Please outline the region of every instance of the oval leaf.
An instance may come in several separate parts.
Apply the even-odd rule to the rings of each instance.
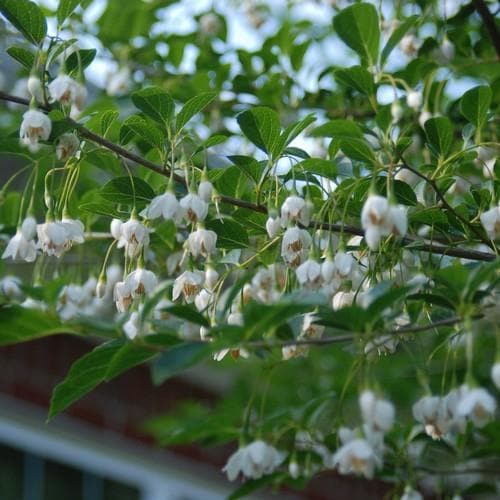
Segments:
[[[45,37],[47,30],[47,26],[45,17],[42,11],[34,2],[27,0],[0,0],[0,12],[24,35],[27,40],[35,45],[39,45]]]

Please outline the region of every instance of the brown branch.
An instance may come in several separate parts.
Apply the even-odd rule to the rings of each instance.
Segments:
[[[471,0],[476,10],[483,20],[484,26],[492,42],[495,49],[497,56],[500,61],[500,34],[496,22],[495,17],[491,13],[488,8],[484,0]]]
[[[92,132],[74,120],[68,118],[68,122],[78,130],[81,136],[104,147],[120,156],[159,174],[166,177],[170,177],[170,169],[146,159]],[[407,236],[401,240],[403,245],[419,243],[419,250],[437,254],[482,261],[490,261],[495,260],[496,256],[489,253],[437,244],[411,236]],[[352,235],[363,236],[363,229],[351,225],[327,223],[320,221],[312,221],[309,227],[326,229],[335,232],[340,232]],[[224,203],[262,213],[268,213],[265,206],[232,197],[221,195],[219,200]],[[0,100],[12,102],[29,106],[29,101],[0,91]],[[180,183],[185,184],[185,180],[182,176],[174,175],[174,179]],[[39,104],[39,108],[46,112],[51,111],[49,107]]]

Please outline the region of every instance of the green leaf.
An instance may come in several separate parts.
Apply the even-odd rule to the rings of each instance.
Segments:
[[[199,342],[190,342],[178,345],[167,351],[162,353],[158,359],[152,364],[152,375],[153,383],[157,385],[161,384],[169,378],[208,358],[211,353],[211,348],[207,343]]]
[[[78,6],[82,0],[60,0],[60,2],[57,11],[57,15],[58,25],[61,26],[65,20],[69,17]]]
[[[306,173],[319,175],[326,178],[333,179],[336,177],[337,173],[336,163],[334,161],[321,159],[317,158],[311,158],[303,160],[295,165],[294,169],[299,172],[303,169]]]
[[[113,340],[97,346],[94,350],[80,358],[73,364],[64,380],[56,386],[52,394],[48,417],[50,419],[71,405],[93,389],[105,379],[107,371],[112,359],[124,345],[125,340]]]
[[[254,144],[260,149],[272,157],[275,147],[279,140],[281,128],[278,114],[272,109],[265,107],[255,107],[241,113],[237,117],[237,121],[244,135]]]
[[[375,86],[372,74],[367,70],[361,66],[354,66],[349,68],[336,70],[334,74],[337,81],[342,84],[350,88],[353,88],[363,94],[368,96],[373,108],[376,104],[373,104],[375,92]]]
[[[58,317],[52,315],[47,312],[36,309],[29,309],[16,305],[0,306],[0,323],[1,327],[0,340],[0,345],[6,345],[25,341],[60,333],[72,333],[69,327],[62,325]]]
[[[214,92],[207,92],[196,96],[187,101],[186,103],[179,112],[176,118],[176,132],[179,133],[192,117],[202,110],[210,103],[214,100],[217,94]]]
[[[0,0],[0,11],[25,37],[29,42],[35,45],[39,45],[45,37],[47,30],[47,26],[45,17],[42,11],[34,2],[27,0]]]
[[[450,120],[446,117],[435,117],[427,120],[424,126],[428,141],[437,153],[439,156],[445,157],[450,150],[453,139],[453,126]]]
[[[366,65],[372,65],[377,62],[380,36],[379,19],[376,9],[373,5],[366,3],[357,3],[344,9],[338,14],[334,18],[333,22],[334,28],[344,43],[357,52]]]
[[[227,158],[235,165],[254,183],[258,183],[262,174],[263,169],[258,161],[251,157],[242,155],[232,155]]]
[[[381,65],[383,66],[387,60],[389,56],[392,51],[397,45],[408,31],[410,29],[414,26],[419,18],[417,15],[413,15],[401,22],[391,35],[389,39],[383,49],[381,55]]]
[[[376,160],[373,152],[371,148],[367,142],[363,139],[349,138],[345,138],[340,140],[340,147],[344,154],[351,159],[367,163],[373,164]]]
[[[316,120],[314,114],[309,114],[301,120],[290,125],[283,131],[279,139],[274,148],[273,157],[280,157],[286,147],[303,131]]]
[[[68,57],[65,62],[65,68],[68,73],[77,72],[79,71],[79,69],[83,70],[91,64],[95,57],[97,53],[96,49],[81,49],[71,53]]]
[[[145,203],[149,202],[155,195],[153,189],[142,179],[135,177],[131,179],[127,176],[110,179],[99,191],[99,194],[104,200],[116,203],[133,205],[134,201]]]
[[[199,146],[193,154],[194,155],[202,151],[225,142],[228,138],[228,136],[221,134],[216,134],[210,137]]]
[[[462,97],[460,101],[460,110],[463,116],[470,122],[475,125],[478,129],[482,127],[486,119],[488,110],[492,100],[492,92],[490,86],[482,85],[468,90]]]
[[[17,61],[27,69],[28,69],[30,72],[34,64],[35,58],[35,54],[29,50],[22,47],[13,46],[8,48],[6,52],[14,59]]]
[[[134,105],[146,115],[156,121],[166,126],[167,127],[173,116],[175,106],[172,97],[165,91],[159,87],[153,86],[134,92],[131,96]]]
[[[83,210],[86,212],[97,215],[101,215],[107,217],[120,218],[120,214],[113,205],[107,202],[103,201],[93,201],[79,204],[79,209]]]
[[[95,388],[100,383],[108,381],[129,369],[142,363],[156,355],[155,351],[143,346],[127,342],[122,339],[115,339],[100,345],[93,350],[79,359],[73,364],[64,380],[55,387],[52,395],[48,417],[50,419],[65,409]]]
[[[161,310],[174,316],[195,324],[208,327],[211,325],[206,318],[196,310],[192,307],[185,305],[172,305]]]
[[[314,137],[329,137],[337,139],[338,138],[348,138],[352,137],[361,139],[363,138],[363,134],[359,126],[353,121],[342,119],[335,119],[327,122],[313,129],[310,135]]]
[[[207,229],[214,230],[217,234],[217,247],[227,249],[244,248],[249,246],[249,242],[247,233],[244,227],[240,224],[230,219],[225,219],[223,220],[213,220],[206,224]]]
[[[163,149],[165,139],[161,132],[153,122],[147,120],[141,116],[137,115],[131,115],[124,121],[120,130],[120,143],[124,144],[128,144],[135,134],[152,146],[159,149]]]

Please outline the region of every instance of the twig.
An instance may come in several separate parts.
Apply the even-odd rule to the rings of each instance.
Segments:
[[[170,169],[146,159],[118,145],[91,131],[69,117],[67,122],[79,131],[81,136],[100,145],[124,158],[166,177],[170,177]],[[402,239],[402,245],[420,243],[419,250],[437,254],[482,261],[494,261],[496,256],[489,253],[436,244],[412,236],[408,236]],[[311,221],[309,228],[320,228],[335,232],[340,232],[352,235],[363,236],[365,232],[360,228],[349,225],[328,223],[319,221]],[[220,201],[227,204],[266,214],[268,209],[264,206],[232,197],[221,195]],[[12,102],[28,106],[30,101],[0,91],[0,100]],[[175,174],[173,179],[185,185],[186,181],[183,177]],[[41,110],[48,112],[50,108],[43,105],[38,105]]]
[[[484,0],[473,0],[474,7],[482,18],[485,28],[488,33],[497,54],[497,58],[500,59],[500,34],[497,27],[496,22],[494,17],[489,10]]]

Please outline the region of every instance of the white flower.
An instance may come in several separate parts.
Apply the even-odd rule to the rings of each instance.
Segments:
[[[198,196],[204,201],[208,203],[212,198],[213,190],[213,186],[211,182],[207,180],[202,180],[204,181],[201,181],[198,187]]]
[[[68,237],[68,233],[67,228],[62,225],[61,222],[48,222],[41,224],[37,224],[38,245],[47,255],[59,257],[63,254],[67,247]]]
[[[321,265],[321,275],[322,279],[325,283],[329,283],[332,282],[335,276],[336,271],[336,267],[334,262],[335,261],[328,257],[325,260]]]
[[[426,110],[423,110],[420,114],[418,120],[419,124],[422,129],[424,129],[425,124],[429,119],[433,117],[433,115],[430,111]],[[407,169],[402,169],[405,170]]]
[[[363,420],[373,431],[388,432],[393,426],[395,415],[394,405],[389,401],[377,398],[374,392],[365,389],[359,397],[359,403]]]
[[[321,279],[321,266],[316,260],[309,259],[296,268],[296,273],[297,279],[300,285],[304,287],[311,288],[316,288],[320,285]]]
[[[321,338],[325,330],[325,326],[314,323],[316,316],[312,313],[308,313],[304,315],[301,331],[299,338]]]
[[[497,152],[495,148],[481,146],[477,148],[477,158],[475,162],[478,166],[482,167],[483,174],[486,178],[490,179],[494,179],[495,177],[494,167],[496,162]]]
[[[293,268],[298,267],[305,259],[312,241],[311,237],[307,231],[303,229],[299,229],[298,227],[290,227],[284,233],[282,241],[281,254],[286,263]]]
[[[333,310],[338,310],[345,307],[351,306],[354,300],[354,292],[339,291],[333,296],[332,301],[332,306]]]
[[[362,475],[368,479],[373,478],[375,469],[381,466],[381,461],[368,441],[364,439],[357,438],[349,441],[340,448],[333,456],[333,466],[338,468],[339,473],[344,474],[353,474]]]
[[[123,281],[118,281],[114,286],[113,299],[115,303],[118,312],[126,312],[132,303],[133,301],[133,292],[132,288],[133,284],[131,282]]]
[[[219,274],[213,267],[209,266],[208,266],[205,271],[205,280],[204,284],[208,290],[213,291],[219,279]]]
[[[130,340],[134,340],[138,336],[140,332],[140,320],[139,322],[140,317],[138,312],[134,310],[131,314],[129,318],[123,325],[123,330],[125,334]]]
[[[457,407],[457,415],[470,419],[478,427],[484,427],[494,416],[497,404],[495,400],[488,391],[483,388],[474,388],[466,387],[465,391],[460,400]]]
[[[300,476],[301,472],[299,464],[294,460],[289,463],[289,467],[288,468],[290,476],[294,479],[296,479]]]
[[[497,361],[492,365],[491,370],[491,378],[496,388],[500,390],[500,361]]]
[[[389,216],[392,226],[392,232],[397,235],[403,237],[406,235],[408,223],[407,220],[406,209],[401,205],[389,205]]]
[[[492,208],[485,212],[480,215],[480,219],[481,223],[489,238],[493,240],[497,239],[500,234],[500,204],[497,206]]]
[[[286,455],[270,445],[261,440],[256,440],[248,445],[240,448],[231,456],[223,469],[230,481],[234,481],[241,472],[245,478],[254,479],[258,479],[265,475],[273,473],[276,469],[284,460]]]
[[[57,101],[64,105],[73,105],[80,111],[83,109],[87,95],[87,91],[85,87],[70,77],[70,76],[61,74],[57,77],[48,85],[49,99],[50,102]]]
[[[363,229],[366,229],[372,226],[383,227],[388,226],[389,208],[388,200],[384,197],[377,195],[369,195],[363,206],[361,216],[361,221]]]
[[[198,229],[190,233],[188,239],[188,247],[190,252],[195,258],[200,255],[204,257],[208,257],[209,255],[214,253],[216,249],[217,235],[214,231],[205,229],[200,227]]]
[[[177,277],[174,283],[172,294],[172,300],[177,300],[180,296],[182,294],[186,302],[191,303],[194,301],[195,297],[201,289],[205,278],[203,272],[199,271],[185,271],[178,277]]]
[[[453,58],[455,54],[455,47],[453,43],[447,38],[449,37],[445,37],[442,42],[440,49],[441,54],[444,58],[445,62],[448,62],[453,59]]]
[[[378,336],[371,340],[367,342],[364,348],[364,353],[369,356],[370,356],[376,352],[380,355],[383,354],[394,353],[396,349],[398,344],[398,338],[394,335],[388,334]]]
[[[110,75],[108,79],[106,87],[106,91],[109,96],[121,96],[127,93],[130,89],[132,84],[130,71],[128,67],[123,67],[118,71]]]
[[[201,221],[205,219],[208,213],[208,204],[201,197],[194,193],[189,193],[180,200],[180,206],[182,217],[189,223],[195,223]]]
[[[239,312],[233,312],[228,315],[227,320],[227,324],[229,325],[233,325],[242,326],[244,323],[243,315]]]
[[[311,213],[311,207],[304,199],[295,195],[287,197],[281,207],[281,225],[285,228],[291,223],[299,222],[305,226],[309,225]]]
[[[43,94],[41,82],[39,78],[38,77],[34,75],[30,75],[27,81],[27,87],[28,91],[35,100],[40,100],[42,99],[38,99],[43,96]]]
[[[400,100],[396,100],[392,102],[391,107],[391,115],[393,122],[393,123],[397,123],[402,118],[403,114],[403,109],[399,101]]]
[[[59,136],[56,148],[56,152],[57,158],[61,161],[66,161],[70,158],[74,156],[80,146],[80,142],[77,136],[73,133],[66,133]]]
[[[149,243],[149,231],[142,223],[135,219],[131,218],[127,222],[119,224],[113,220],[111,231],[114,236],[119,235],[117,248],[124,248],[129,257],[137,257],[143,247],[146,247]]]
[[[180,220],[181,216],[179,203],[174,193],[168,191],[161,195],[154,197],[146,208],[140,212],[140,216],[146,219],[155,219],[161,216],[166,220],[172,220],[177,224]]]
[[[198,311],[203,311],[210,305],[213,300],[213,295],[208,290],[204,289],[202,289],[195,297],[194,302],[195,306]]]
[[[410,57],[415,55],[422,43],[414,34],[409,33],[404,36],[403,37],[400,42],[400,46],[405,55]]]
[[[443,398],[436,396],[425,396],[413,405],[412,410],[414,418],[424,426],[426,434],[435,440],[440,439],[449,431],[450,425],[449,415],[447,411],[446,402]]]
[[[113,218],[110,225],[110,232],[114,239],[119,240],[121,237],[121,228],[123,224],[124,223],[120,220],[115,218]]]
[[[21,300],[24,295],[20,287],[22,283],[18,277],[9,275],[4,277],[0,280],[0,293],[6,298],[10,300]]]
[[[149,295],[156,287],[158,283],[158,280],[155,274],[151,271],[141,268],[137,268],[128,275],[125,280],[130,291],[131,291],[132,297],[136,298],[135,297],[143,295]]]
[[[68,250],[74,243],[80,244],[84,242],[84,225],[80,220],[76,219],[63,218],[60,222],[62,226],[66,231],[66,246],[65,250]]]
[[[32,217],[26,217],[24,220],[20,228],[18,228],[15,235],[10,240],[5,250],[2,255],[2,258],[5,259],[10,257],[14,260],[23,260],[27,262],[33,262],[36,258],[36,246],[34,239],[36,232],[36,220]]]
[[[27,146],[32,152],[36,152],[38,149],[38,144],[39,140],[47,141],[51,135],[52,125],[50,119],[43,113],[34,109],[30,109],[24,113],[20,129],[20,137],[22,144]]]
[[[421,108],[423,101],[423,96],[421,92],[417,91],[409,91],[407,94],[406,99],[407,105],[411,108],[415,110],[419,110]]]
[[[203,34],[208,35],[216,35],[221,28],[221,23],[217,15],[211,12],[202,15],[199,20],[200,30]]]
[[[416,490],[415,490],[410,486],[406,486],[405,490],[403,495],[402,495],[400,500],[423,500],[423,496]]]
[[[281,228],[281,220],[279,216],[274,216],[276,217],[269,216],[266,222],[266,229],[268,236],[272,239],[276,237],[279,233]]]

